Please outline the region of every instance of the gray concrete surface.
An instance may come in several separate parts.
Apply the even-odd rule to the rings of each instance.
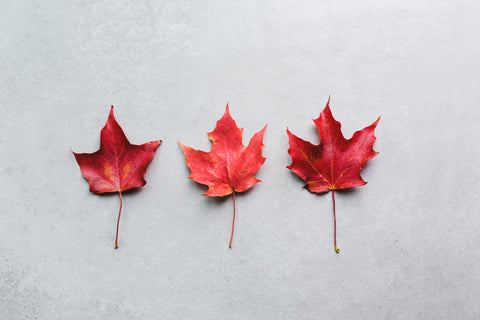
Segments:
[[[2,0],[0,6],[0,319],[478,319],[480,315],[480,218],[479,214],[480,164],[480,3],[476,1],[141,1],[48,1]],[[319,142],[313,122],[331,94],[333,115],[342,123],[346,137],[381,116],[375,149],[381,153],[362,171],[368,185],[337,195],[339,256],[334,253],[331,195],[321,196],[304,191],[302,181],[284,167],[290,164],[286,128],[303,138]],[[256,176],[264,181],[237,198],[237,222],[233,250],[228,249],[232,212],[231,198],[217,200],[200,196],[207,189],[188,179],[189,172],[177,140],[208,151],[210,144],[206,135],[223,113],[227,100],[238,125],[245,128],[244,143],[267,123],[264,154],[267,160]],[[93,153],[99,146],[99,134],[112,104],[116,106],[116,117],[133,144],[158,139],[164,140],[148,170],[146,187],[125,196],[118,251],[113,249],[119,197],[91,195],[70,150]]]

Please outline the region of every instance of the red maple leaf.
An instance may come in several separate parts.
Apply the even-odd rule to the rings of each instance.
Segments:
[[[200,150],[196,150],[183,144],[179,140],[179,143],[183,150],[186,158],[186,163],[192,172],[189,178],[197,182],[209,186],[208,191],[203,195],[220,197],[233,194],[233,216],[232,231],[229,246],[231,249],[232,245],[235,217],[235,193],[242,192],[254,186],[259,180],[254,176],[266,159],[262,155],[262,150],[264,146],[262,142],[264,133],[266,126],[252,137],[247,148],[242,143],[243,128],[238,128],[235,121],[232,118],[227,104],[226,110],[223,116],[217,123],[215,129],[211,132],[207,133],[209,138],[212,142],[212,148],[210,152],[205,152]]]
[[[146,184],[144,177],[147,165],[153,157],[157,148],[162,142],[161,140],[152,141],[141,145],[136,145],[130,144],[123,131],[115,119],[112,105],[108,119],[104,127],[101,131],[100,144],[100,149],[93,153],[76,153],[72,151],[80,167],[83,176],[88,180],[91,192],[98,194],[109,192],[118,192],[120,197],[120,206],[117,223],[115,243],[115,248],[118,248],[118,233],[120,216],[123,202],[122,196],[122,192],[132,188],[141,187]]]
[[[354,133],[351,139],[345,139],[341,131],[341,124],[333,118],[329,105],[330,98],[326,106],[318,118],[313,120],[318,128],[320,139],[320,145],[314,145],[295,136],[287,129],[290,147],[288,151],[292,159],[292,164],[287,167],[303,179],[307,183],[306,187],[310,192],[321,193],[332,191],[334,223],[335,252],[339,252],[336,242],[336,227],[334,190],[342,189],[365,185],[366,183],[359,174],[365,163],[378,154],[372,149],[375,141],[374,130],[379,121],[380,117],[371,125]]]

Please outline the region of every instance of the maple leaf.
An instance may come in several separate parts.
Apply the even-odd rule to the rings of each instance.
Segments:
[[[207,133],[209,138],[212,142],[212,148],[210,152],[205,152],[200,150],[196,150],[178,141],[184,152],[187,166],[191,169],[191,175],[189,178],[197,182],[209,186],[208,191],[203,195],[217,197],[226,196],[232,194],[233,198],[233,214],[232,231],[229,246],[231,249],[232,245],[235,217],[235,193],[242,192],[254,186],[259,180],[254,176],[266,159],[262,155],[262,150],[264,146],[262,142],[264,133],[266,126],[252,137],[247,148],[242,143],[243,128],[238,128],[229,111],[228,103],[225,112],[222,118],[218,121],[214,130]]]
[[[72,151],[80,167],[82,174],[89,183],[91,192],[98,194],[110,192],[118,192],[120,199],[120,206],[117,223],[115,243],[115,248],[118,248],[118,234],[120,217],[123,203],[122,192],[130,189],[144,186],[146,183],[144,177],[147,165],[153,157],[157,148],[163,142],[160,140],[153,141],[140,145],[130,144],[123,131],[115,119],[112,105],[108,119],[104,127],[101,131],[100,142],[100,149],[93,153],[76,153]]]
[[[310,192],[321,193],[332,191],[334,223],[335,252],[339,252],[336,242],[336,231],[335,200],[334,191],[342,189],[365,185],[366,183],[361,177],[359,172],[367,161],[379,154],[372,149],[375,141],[374,130],[379,121],[380,117],[371,125],[354,133],[351,139],[345,139],[341,131],[341,124],[333,118],[329,105],[330,99],[318,118],[313,120],[318,128],[320,139],[320,145],[314,145],[295,136],[287,129],[290,147],[288,152],[292,159],[292,164],[287,167],[308,183],[306,187]]]

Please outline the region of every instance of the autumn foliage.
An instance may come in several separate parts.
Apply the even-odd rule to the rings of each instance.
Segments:
[[[354,133],[351,139],[345,139],[341,131],[341,124],[333,118],[328,101],[326,106],[318,118],[313,120],[317,127],[320,137],[320,145],[315,145],[297,137],[287,129],[290,147],[288,151],[292,159],[291,165],[287,167],[294,172],[306,182],[306,187],[310,192],[321,193],[331,191],[334,204],[334,219],[335,217],[335,204],[334,191],[336,190],[360,186],[367,184],[360,175],[360,171],[368,160],[379,154],[372,149],[375,141],[374,130],[380,119],[380,117],[371,125]],[[336,244],[336,227],[335,230],[335,251],[339,251]]]
[[[98,194],[109,192],[118,192],[121,200],[119,214],[117,222],[117,231],[115,245],[117,249],[118,233],[118,228],[122,205],[123,203],[122,192],[130,189],[144,186],[146,183],[144,177],[147,165],[153,157],[157,148],[161,144],[160,140],[153,141],[140,145],[130,144],[123,131],[115,119],[112,105],[108,119],[104,127],[101,131],[100,142],[100,149],[93,153],[73,153],[80,167],[82,174],[89,183],[91,192]]]
[[[180,145],[184,152],[187,166],[191,169],[191,179],[197,182],[209,186],[208,190],[204,195],[217,197],[226,196],[232,194],[234,205],[234,216],[232,226],[232,235],[229,246],[231,247],[235,217],[235,193],[242,192],[254,186],[259,180],[255,178],[255,174],[266,160],[262,155],[262,150],[264,146],[262,142],[264,133],[266,126],[254,135],[246,147],[242,143],[243,128],[239,129],[229,112],[228,103],[223,117],[217,123],[215,129],[207,134],[212,143],[212,148],[210,152],[196,150],[179,142]]]

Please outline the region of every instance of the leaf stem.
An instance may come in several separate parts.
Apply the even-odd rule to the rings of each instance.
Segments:
[[[232,248],[233,235],[234,231],[235,217],[235,192],[232,193],[233,197],[233,216],[232,229],[230,242],[229,244],[229,248]]]
[[[332,188],[331,192],[332,190],[333,207],[334,225],[334,240],[335,250],[337,254],[338,254],[340,250],[339,249],[337,246],[336,239],[336,222],[335,205],[335,200],[334,191]]]
[[[115,245],[115,249],[118,249],[118,238],[119,224],[121,213],[122,208],[123,204],[123,200],[122,196],[121,191],[119,191],[120,201],[120,205],[118,217],[116,231]]]

